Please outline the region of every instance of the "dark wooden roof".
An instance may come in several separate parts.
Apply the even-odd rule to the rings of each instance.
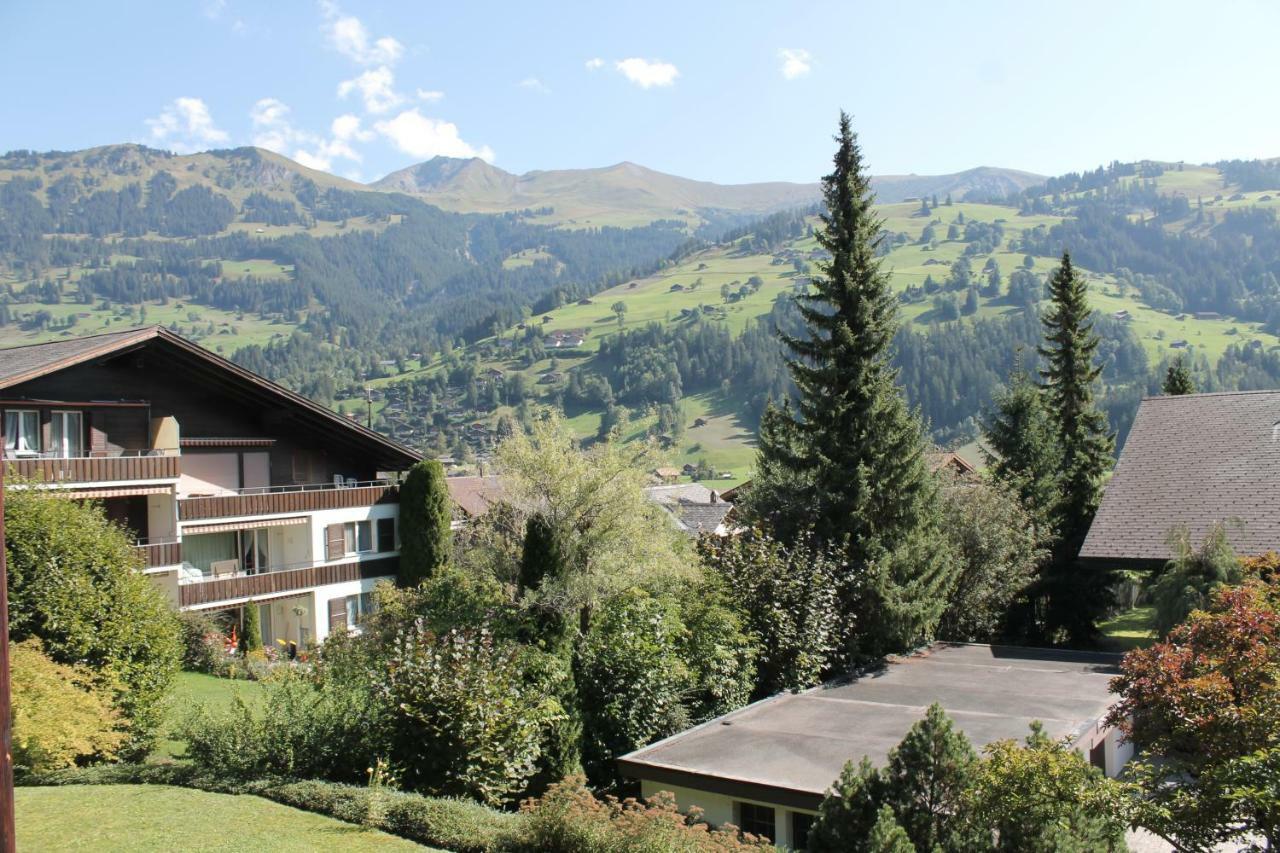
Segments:
[[[1197,543],[1216,522],[1226,522],[1231,543],[1238,553],[1251,555],[1280,549],[1280,493],[1275,486],[1280,480],[1280,390],[1153,397],[1142,400],[1120,458],[1079,556],[1084,559],[1159,565],[1170,558],[1168,535],[1174,527],[1185,525]]]
[[[122,331],[0,350],[0,390],[12,388],[34,379],[98,360],[114,358],[141,348],[158,349],[186,370],[193,383],[213,383],[275,410],[290,428],[322,433],[327,441],[350,446],[367,455],[383,471],[403,470],[421,458],[417,452],[258,375],[160,326],[151,326]]]

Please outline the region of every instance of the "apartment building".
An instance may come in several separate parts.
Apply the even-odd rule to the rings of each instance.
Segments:
[[[376,581],[396,575],[399,556],[397,475],[420,458],[414,451],[258,376],[159,326],[0,350],[0,388],[5,474],[8,487],[51,489],[69,499],[101,501],[108,515],[134,534],[142,566],[179,609],[221,611],[259,606],[264,640],[308,645],[360,620]]]

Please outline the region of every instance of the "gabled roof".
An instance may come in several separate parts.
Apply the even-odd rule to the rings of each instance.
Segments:
[[[703,503],[682,500],[675,507],[670,507],[686,530],[693,535],[704,533],[715,533],[724,522],[726,517],[732,509],[732,504],[722,501]]]
[[[1169,559],[1168,535],[1173,528],[1184,524],[1197,544],[1215,522],[1227,522],[1229,540],[1238,554],[1253,555],[1280,548],[1280,420],[1280,390],[1152,397],[1143,400],[1080,554],[1083,559],[1159,564]]]
[[[142,348],[160,348],[189,371],[193,382],[215,379],[242,396],[250,397],[287,413],[295,426],[324,432],[338,442],[356,446],[383,470],[400,470],[422,458],[417,452],[385,436],[258,375],[160,326],[140,328],[38,344],[32,344],[0,350],[0,390],[11,388],[41,377],[96,360],[114,358]]]
[[[460,477],[446,477],[445,481],[451,498],[461,511],[469,517],[478,517],[487,512],[491,505],[502,500],[505,495],[505,488],[500,478],[496,476],[464,476]]]

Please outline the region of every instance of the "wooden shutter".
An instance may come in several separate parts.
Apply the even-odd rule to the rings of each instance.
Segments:
[[[104,428],[106,419],[103,413],[99,411],[87,410],[84,415],[89,434],[89,456],[106,456],[108,449],[108,435]]]
[[[347,616],[346,599],[342,597],[333,598],[328,601],[328,608],[329,630],[331,633],[340,629],[344,631],[347,627]]]
[[[346,554],[345,546],[344,525],[340,523],[326,525],[326,560],[342,559]]]

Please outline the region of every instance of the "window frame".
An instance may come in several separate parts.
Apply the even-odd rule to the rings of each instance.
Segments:
[[[85,429],[86,419],[83,410],[65,409],[52,409],[50,413],[50,445],[49,452],[62,459],[81,458],[86,455]],[[70,453],[69,440],[73,436],[77,453]],[[74,419],[76,423],[75,430],[68,430],[68,422]],[[62,434],[61,442],[55,438],[60,429]]]
[[[4,410],[4,426],[5,430],[4,445],[5,455],[12,458],[19,458],[31,456],[38,456],[42,450],[42,427],[39,409],[28,409],[12,408]],[[34,434],[27,437],[23,428],[23,421],[29,415],[34,421]],[[17,428],[16,433],[11,433],[8,428],[10,415],[15,417]],[[19,448],[19,440],[34,438],[34,446],[31,446],[29,440],[27,448]]]
[[[745,801],[736,801],[734,805],[735,823],[741,831],[748,832],[760,837],[766,838],[771,842],[776,840],[777,830],[776,824],[777,816],[777,811],[776,807]],[[767,831],[761,830],[766,821],[768,825]],[[764,815],[766,811],[768,815],[767,822]]]
[[[384,553],[396,550],[397,523],[395,517],[384,517],[376,519],[374,536],[375,544],[375,549],[377,552]],[[389,535],[384,538],[384,525],[390,525],[390,530]],[[389,544],[390,547],[383,547],[384,544]]]
[[[344,542],[344,552],[346,556],[373,553],[375,549],[374,533],[371,519],[364,519],[343,522]],[[366,547],[361,548],[361,530],[365,530]]]

